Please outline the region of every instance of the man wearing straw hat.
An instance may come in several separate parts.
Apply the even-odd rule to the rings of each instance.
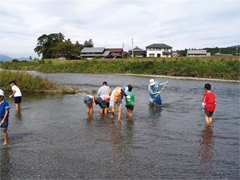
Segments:
[[[165,85],[169,82],[161,83],[160,83],[156,81],[153,80],[155,79],[150,79],[149,82],[148,89],[149,95],[150,107],[153,107],[155,102],[156,97],[160,96],[159,97],[159,100],[160,102],[156,104],[159,104],[160,106],[161,102],[160,93],[161,93],[163,89],[160,92],[159,92],[158,88],[161,86],[163,86],[164,89]]]

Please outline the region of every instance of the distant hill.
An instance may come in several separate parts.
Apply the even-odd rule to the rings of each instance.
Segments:
[[[14,58],[4,55],[0,54],[0,60],[1,62],[12,61],[13,59],[17,59],[17,60],[21,61],[25,60],[30,61],[29,57],[26,57]]]
[[[5,55],[0,54],[0,60],[1,62],[12,61],[13,58]]]
[[[236,46],[231,46],[228,48],[237,48],[238,47],[239,49],[240,45],[234,45]]]

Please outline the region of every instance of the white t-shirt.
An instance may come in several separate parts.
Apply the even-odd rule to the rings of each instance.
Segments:
[[[104,86],[100,87],[97,93],[98,93],[98,96],[105,95],[109,95],[109,90],[110,90],[109,86],[102,85]]]
[[[12,87],[12,91],[16,91],[14,95],[14,97],[21,97],[22,95],[21,91],[18,86],[14,85]]]

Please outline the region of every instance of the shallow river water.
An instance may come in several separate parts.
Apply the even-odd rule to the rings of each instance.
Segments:
[[[203,86],[208,81],[184,80],[179,80],[164,78],[153,78],[161,82],[169,81],[161,96],[164,105],[149,108],[147,87],[150,77],[141,77],[117,75],[106,75],[58,73],[54,74],[36,73],[47,77],[66,85],[90,90],[99,88],[103,81],[107,81],[112,90],[117,86],[132,84],[136,100],[135,108],[133,112],[133,119],[125,119],[126,110],[124,106],[121,121],[107,117],[100,117],[99,106],[94,106],[94,115],[90,118],[86,113],[86,108],[83,102],[84,93],[72,95],[61,95],[23,94],[22,110],[20,114],[16,113],[13,101],[7,97],[10,92],[6,92],[6,99],[10,104],[9,146],[0,145],[0,179],[230,179],[239,179],[239,101],[240,97],[239,90],[239,83],[216,82],[210,81],[213,91],[216,95],[217,101],[217,107],[213,117],[213,123],[212,127],[206,127],[201,102],[204,91]],[[3,138],[1,134],[0,139],[3,143]]]

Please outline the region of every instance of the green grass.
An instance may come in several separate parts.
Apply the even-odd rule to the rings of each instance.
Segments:
[[[34,92],[45,93],[43,92],[58,93],[64,94],[69,93],[75,93],[76,90],[75,90],[71,88],[65,87],[53,81],[48,80],[47,78],[43,78],[39,76],[35,76],[28,73],[22,72],[4,71],[0,71],[0,88],[6,91],[11,91],[11,88],[9,84],[8,83],[9,81],[14,80],[17,82],[17,86],[21,89],[22,92]]]
[[[207,78],[213,78],[231,80],[240,80],[240,62],[238,56],[215,57],[194,57],[152,58],[117,59],[77,60],[46,60],[26,62],[6,62],[1,64],[1,68],[5,69],[24,70],[33,70],[37,71],[55,73],[55,72],[80,73],[91,73],[114,74],[118,73],[122,74],[126,73],[135,74],[157,75],[176,76],[190,77]]]

